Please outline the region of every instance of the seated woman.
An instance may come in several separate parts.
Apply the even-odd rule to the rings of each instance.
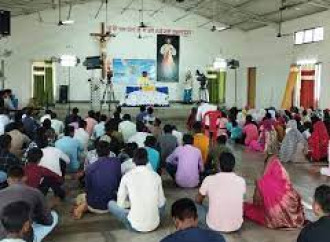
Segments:
[[[274,157],[267,158],[265,164],[265,168],[263,176],[256,182],[256,186],[253,203],[244,203],[244,214],[246,218],[268,228],[274,229],[287,228],[300,228],[304,225],[305,219],[304,211],[300,196],[293,187],[288,174],[277,157],[273,156]]]
[[[197,109],[198,108],[194,107],[191,110],[191,111],[186,123],[186,127],[188,131],[192,131],[193,129],[193,125],[196,123]]]
[[[311,135],[308,140],[309,152],[310,157],[313,162],[318,162],[322,160],[323,159],[327,158],[328,150],[329,135],[328,135],[326,127],[322,121],[317,121],[314,125],[312,134]]]
[[[260,133],[258,141],[253,140],[250,144],[249,148],[252,150],[262,152],[269,154],[276,154],[278,151],[278,144],[277,133],[274,128],[272,120],[270,120],[266,119],[265,121],[264,119],[262,126],[260,127],[261,133]]]
[[[300,131],[298,130],[297,126],[297,122],[294,120],[290,120],[287,125],[287,133],[282,143],[280,151],[280,160],[283,162],[290,162],[288,161],[297,162],[295,161],[300,162],[301,160],[305,160],[304,154],[307,154],[307,143]]]
[[[237,121],[233,120],[235,121],[232,121],[232,127],[230,132],[231,134],[230,133],[230,138],[233,142],[234,141],[238,143],[241,143],[242,139],[242,128],[238,125]]]
[[[246,117],[246,121],[245,125],[243,129],[243,133],[245,136],[245,140],[244,142],[246,146],[249,146],[250,144],[253,140],[257,141],[259,136],[257,125],[253,121],[253,119],[251,115],[247,115]]]

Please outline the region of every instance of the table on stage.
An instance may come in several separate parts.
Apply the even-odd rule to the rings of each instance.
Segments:
[[[148,106],[148,105],[157,106],[169,106],[169,89],[168,87],[152,86],[142,88],[138,86],[127,86],[126,89],[125,96],[121,103],[121,105],[125,106],[129,106],[133,107],[145,105]]]

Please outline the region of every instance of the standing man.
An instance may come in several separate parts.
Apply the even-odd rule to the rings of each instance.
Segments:
[[[192,101],[193,82],[193,79],[191,71],[189,70],[186,75],[184,83],[184,98],[183,102],[186,104],[190,104]]]

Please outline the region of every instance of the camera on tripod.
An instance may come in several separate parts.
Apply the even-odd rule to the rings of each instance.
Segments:
[[[205,75],[198,70],[196,72],[196,80],[200,83],[200,87],[201,89],[205,89],[207,84],[207,79]]]

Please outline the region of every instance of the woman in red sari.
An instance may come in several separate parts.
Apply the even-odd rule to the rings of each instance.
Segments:
[[[328,149],[329,137],[326,126],[325,125],[322,121],[318,121],[314,124],[313,129],[313,131],[311,135],[308,140],[308,144],[311,158],[313,162],[317,162],[323,159],[327,158],[328,153]]]
[[[244,213],[245,217],[259,224],[272,229],[289,228],[300,228],[304,226],[305,219],[303,207],[300,196],[293,187],[288,174],[278,158],[274,156],[266,160],[266,165],[263,176],[256,183],[256,188],[253,203],[244,203]]]

